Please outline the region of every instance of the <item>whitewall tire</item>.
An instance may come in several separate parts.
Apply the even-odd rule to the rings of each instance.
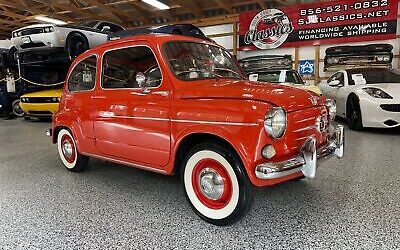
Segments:
[[[69,130],[65,129],[61,129],[57,136],[57,145],[60,158],[67,170],[74,172],[79,172],[83,171],[86,167],[88,163],[88,157],[80,154],[77,149],[76,143],[73,136]]]
[[[252,187],[245,172],[242,164],[235,153],[225,147],[212,143],[203,143],[196,146],[189,152],[182,168],[182,180],[187,198],[195,212],[203,219],[211,223],[218,225],[229,225],[239,220],[250,208],[252,201]]]

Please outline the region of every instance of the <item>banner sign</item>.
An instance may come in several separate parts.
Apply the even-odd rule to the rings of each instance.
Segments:
[[[339,1],[333,1],[299,5],[277,9],[269,9],[259,12],[253,11],[240,14],[239,46],[239,50],[273,49],[280,47],[297,47],[311,45],[354,42],[378,40],[395,39],[396,35],[398,4],[398,0],[343,0]]]

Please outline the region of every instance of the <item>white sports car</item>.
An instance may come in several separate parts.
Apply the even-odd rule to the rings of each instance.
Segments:
[[[334,99],[337,105],[337,116],[347,119],[349,127],[355,130],[359,130],[365,127],[394,128],[400,126],[400,71],[396,70],[381,68],[363,68],[361,69],[351,69],[339,71],[330,77],[326,84],[321,84],[321,89],[323,94]]]
[[[32,25],[18,29],[12,32],[12,39],[11,37],[12,47],[10,50],[10,57],[15,58],[15,53],[38,51],[44,51],[47,53],[57,54],[61,52],[66,52],[69,59],[73,59],[84,51],[88,49],[104,43],[108,41],[108,34],[114,32],[124,30],[124,28],[118,25],[109,22],[99,21],[86,21],[75,25],[67,24],[63,25],[47,24],[38,24]]]

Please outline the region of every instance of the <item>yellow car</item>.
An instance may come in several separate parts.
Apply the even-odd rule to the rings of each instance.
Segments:
[[[51,117],[54,113],[58,111],[60,101],[62,93],[62,89],[54,89],[52,90],[48,90],[30,93],[25,95],[21,96],[20,101],[20,106],[24,113],[26,117],[30,117],[47,118]]]
[[[316,93],[319,95],[323,95],[319,87],[314,85],[308,85],[300,76],[297,71],[291,70],[267,70],[265,71],[258,71],[257,73],[253,73],[249,74],[250,81],[268,82],[272,83],[276,83],[280,84],[287,85],[294,87],[311,91]]]

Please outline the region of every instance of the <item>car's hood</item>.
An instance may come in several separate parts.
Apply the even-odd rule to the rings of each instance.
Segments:
[[[358,85],[359,87],[357,88],[361,89],[369,87],[372,87],[380,89],[384,91],[390,95],[394,98],[400,100],[400,83],[381,83],[377,84],[372,84]]]
[[[51,90],[47,90],[35,92],[29,93],[22,96],[20,97],[25,97],[29,98],[34,97],[61,97],[62,93],[62,89],[55,89]]]
[[[324,101],[319,96],[311,92],[279,84],[273,84],[262,82],[253,82],[241,80],[211,80],[214,84],[207,83],[189,87],[182,90],[181,99],[207,99],[211,98],[226,99],[236,99],[255,100],[269,103],[273,105],[283,107],[288,112],[294,111],[317,105],[321,105]]]
[[[297,88],[303,89],[314,92],[315,93],[319,95],[323,94],[322,93],[319,87],[314,85],[290,85]]]
[[[31,25],[23,27],[13,31],[13,32],[18,31],[19,31],[32,28],[38,28],[49,27],[53,26],[52,27],[56,26],[53,24],[33,24],[35,25]]]
[[[314,85],[295,84],[293,83],[287,82],[283,82],[281,83],[272,83],[275,84],[279,84],[287,86],[291,86],[297,88],[306,90],[311,91],[319,95],[323,94],[322,93],[319,87]]]

